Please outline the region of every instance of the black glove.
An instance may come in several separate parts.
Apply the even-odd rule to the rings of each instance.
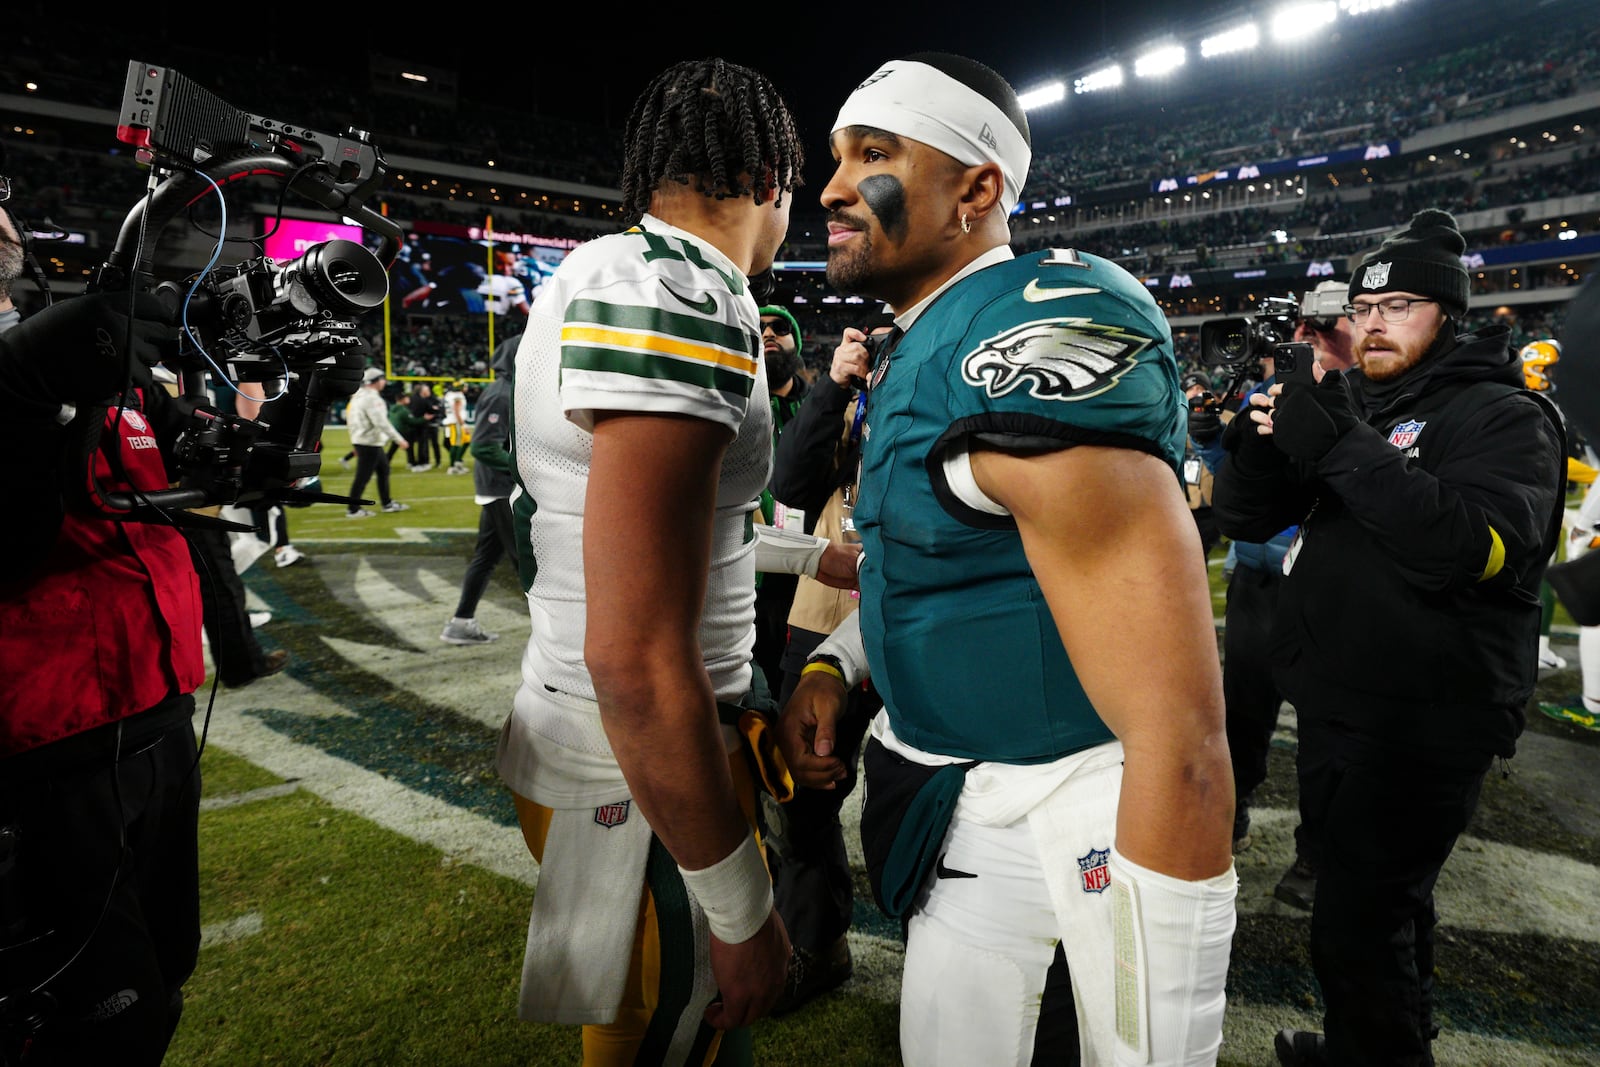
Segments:
[[[1348,432],[1360,423],[1353,409],[1340,372],[1328,373],[1316,386],[1297,383],[1287,383],[1275,402],[1272,439],[1280,450],[1289,456],[1314,462],[1318,461]]]
[[[8,383],[18,396],[50,404],[88,402],[110,397],[120,390],[128,373],[124,350],[129,338],[129,292],[102,292],[60,300],[0,335],[0,359]],[[151,292],[132,293],[132,353],[139,366],[136,373],[178,352],[178,330],[165,304]]]
[[[1201,396],[1190,402],[1187,430],[1189,436],[1199,445],[1207,445],[1216,440],[1223,430],[1223,425],[1216,405],[1207,403],[1208,398]]]

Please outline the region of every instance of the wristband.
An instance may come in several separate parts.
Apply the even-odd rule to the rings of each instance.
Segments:
[[[828,539],[806,534],[801,531],[781,528],[756,523],[753,528],[756,535],[755,567],[758,572],[795,574],[816,578],[822,556],[829,544]]]
[[[870,674],[863,646],[860,630],[860,611],[851,611],[829,636],[817,646],[808,662],[823,660],[832,661],[839,668],[846,688],[852,688],[867,679]]]
[[[801,672],[801,677],[813,673],[825,673],[832,676],[848,689],[850,687],[846,679],[838,659],[830,656],[824,656],[815,658],[807,662]]]
[[[775,905],[770,877],[755,838],[752,834],[720,861],[703,869],[690,871],[680,865],[678,869],[687,888],[705,914],[711,933],[724,943],[737,944],[748,940],[760,930]]]

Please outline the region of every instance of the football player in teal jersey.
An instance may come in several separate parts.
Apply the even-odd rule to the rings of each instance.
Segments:
[[[838,289],[887,302],[900,332],[874,357],[855,522],[864,544],[860,610],[817,650],[783,716],[783,741],[798,782],[824,788],[845,773],[831,749],[846,689],[868,671],[884,701],[865,749],[863,843],[878,903],[906,924],[900,1031],[903,1061],[910,1066],[1052,1062],[1213,1064],[1219,1050],[1237,882],[1231,858],[1233,794],[1210,592],[1180,473],[1187,416],[1166,318],[1138,281],[1113,263],[1065,248],[1013,257],[1007,220],[1028,175],[1028,125],[1012,89],[995,71],[963,57],[926,53],[882,64],[844,103],[830,135],[837,168],[821,197],[828,214],[828,281]]]

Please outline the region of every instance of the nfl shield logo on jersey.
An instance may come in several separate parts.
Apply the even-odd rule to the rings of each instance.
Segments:
[[[1391,432],[1388,439],[1389,443],[1398,448],[1407,448],[1414,444],[1419,434],[1425,426],[1425,422],[1412,420],[1398,423]]]
[[[1109,849],[1091,849],[1086,855],[1077,858],[1084,891],[1095,893],[1103,892],[1110,886],[1109,865]]]
[[[626,800],[621,802],[603,805],[596,808],[594,818],[596,823],[608,829],[625,823],[629,814],[631,801]]]
[[[1368,266],[1363,277],[1362,288],[1374,291],[1380,291],[1387,283],[1392,265],[1392,263],[1376,263]]]

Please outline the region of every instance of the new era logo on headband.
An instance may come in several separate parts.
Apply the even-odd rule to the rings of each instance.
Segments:
[[[891,68],[885,68],[876,72],[857,86],[857,91],[864,89],[872,85],[886,77],[893,72]]]
[[[989,124],[985,122],[979,134],[980,141],[986,145],[993,151],[998,152],[999,150],[998,142]]]
[[[1370,264],[1366,269],[1363,277],[1362,288],[1368,290],[1378,290],[1387,284],[1392,263]]]

